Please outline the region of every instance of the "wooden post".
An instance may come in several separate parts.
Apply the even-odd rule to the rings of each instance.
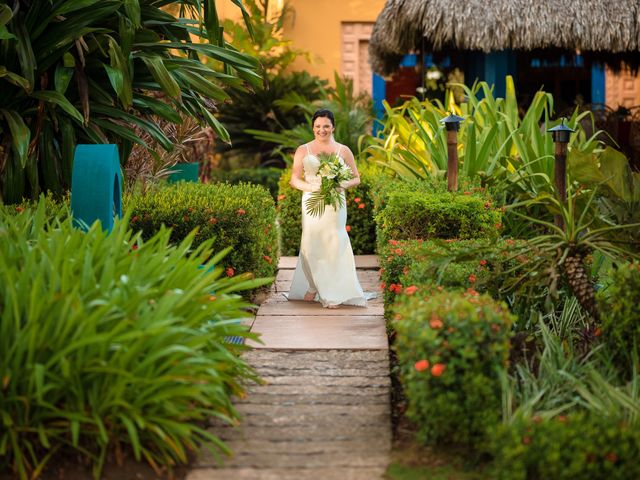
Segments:
[[[566,167],[567,147],[567,143],[561,142],[555,142],[555,158],[554,175],[555,185],[560,202],[564,204],[567,198],[566,177]],[[564,224],[562,215],[556,214],[554,218],[556,225],[564,230]]]
[[[458,167],[457,144],[457,130],[447,130],[447,138],[448,160],[447,172],[448,190],[451,191],[458,191]]]

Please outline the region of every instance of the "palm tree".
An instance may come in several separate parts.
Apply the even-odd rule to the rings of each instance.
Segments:
[[[224,42],[214,0],[9,0],[0,6],[0,200],[8,203],[35,196],[46,189],[61,194],[70,184],[73,153],[77,143],[118,143],[124,164],[134,144],[147,145],[134,131],[134,126],[146,133],[164,149],[170,150],[174,147],[157,123],[159,119],[180,124],[182,117],[191,117],[203,125],[211,127],[222,141],[229,141],[228,133],[212,113],[216,103],[228,98],[223,88],[230,85],[239,86],[246,82],[256,85],[261,82],[255,59],[234,49]],[[241,9],[248,25],[248,17],[241,0],[230,0]]]

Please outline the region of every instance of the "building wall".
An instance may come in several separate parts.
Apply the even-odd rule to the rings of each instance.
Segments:
[[[629,72],[623,72],[615,73],[606,68],[605,79],[606,84],[605,88],[606,100],[606,105],[614,110],[621,106],[628,108],[640,105],[640,77]]]
[[[293,41],[294,47],[310,52],[313,60],[311,64],[301,57],[291,66],[295,70],[305,70],[310,73],[333,81],[334,72],[352,77],[357,90],[370,90],[371,73],[368,61],[368,42],[373,24],[385,4],[385,0],[289,0],[293,13],[285,28],[284,37]]]

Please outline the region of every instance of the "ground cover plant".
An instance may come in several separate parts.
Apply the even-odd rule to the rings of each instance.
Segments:
[[[3,286],[0,298],[0,374],[2,394],[0,398],[0,467],[21,479],[34,478],[55,458],[73,453],[91,463],[97,479],[107,458],[120,459],[125,451],[132,451],[137,460],[147,460],[156,470],[181,463],[204,442],[218,455],[228,448],[204,426],[210,417],[229,422],[237,418],[230,397],[243,391],[245,381],[256,376],[238,354],[246,347],[227,343],[227,336],[251,336],[238,321],[247,315],[248,303],[234,293],[270,282],[242,275],[227,277],[222,266],[227,249],[215,254],[211,239],[193,248],[194,234],[172,245],[169,230],[163,229],[146,240],[128,229],[128,219],[117,221],[110,235],[95,224],[86,233],[72,226],[72,220],[48,216],[42,201],[35,210],[0,206],[0,282]]]

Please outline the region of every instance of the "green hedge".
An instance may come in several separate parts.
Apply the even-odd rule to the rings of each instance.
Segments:
[[[195,247],[207,239],[214,239],[214,245],[220,249],[232,246],[232,251],[224,260],[224,265],[229,275],[250,272],[257,277],[271,277],[275,275],[278,261],[277,232],[275,225],[275,205],[267,190],[260,186],[247,184],[232,185],[226,184],[204,184],[188,182],[180,182],[175,184],[158,187],[148,191],[143,195],[136,195],[127,199],[132,208],[131,227],[142,231],[143,238],[150,238],[164,225],[172,228],[171,237],[172,242],[177,243],[186,237],[192,230],[197,228],[194,240]]]
[[[476,292],[458,293],[407,287],[395,302],[393,325],[397,333],[394,348],[397,354],[401,379],[408,402],[407,416],[417,425],[419,438],[426,443],[448,442],[481,447],[489,428],[499,423],[501,408],[501,389],[500,376],[507,366],[511,326],[514,318],[502,304],[497,303],[487,295],[480,295]]]
[[[637,351],[640,346],[640,263],[636,262],[622,265],[611,272],[611,284],[605,289],[598,293],[599,308],[602,313],[602,331],[605,340],[624,366],[631,365],[632,357],[630,352]]]
[[[383,207],[375,214],[379,246],[390,240],[423,239],[455,239],[498,238],[501,227],[502,211],[494,206],[493,201],[483,194],[442,192],[428,193],[414,188],[412,183],[396,184],[399,188],[386,194],[383,200]]]
[[[225,446],[201,426],[212,417],[233,421],[237,419],[230,397],[244,390],[244,383],[256,376],[238,354],[247,348],[226,342],[228,336],[254,337],[237,320],[246,316],[248,304],[232,292],[265,284],[241,275],[228,279],[222,268],[212,268],[220,260],[212,256],[211,241],[192,249],[192,236],[171,246],[167,229],[144,241],[129,230],[126,221],[117,221],[110,234],[95,226],[85,233],[74,227],[67,213],[51,219],[42,201],[35,213],[27,208],[16,214],[14,208],[0,207],[0,414],[0,471],[13,473],[12,478],[31,478],[35,468],[51,460],[70,458],[93,464],[98,475],[105,458],[113,458],[114,452],[132,451],[134,457],[168,467],[188,461],[186,452],[195,450],[201,441]]]
[[[431,285],[444,287],[448,290],[461,290],[472,289],[482,293],[488,293],[496,299],[506,300],[506,296],[501,290],[504,285],[506,273],[517,260],[508,258],[510,250],[522,241],[511,240],[476,239],[472,240],[390,240],[380,249],[379,258],[381,269],[381,278],[386,307],[392,305],[396,294],[406,287]],[[454,256],[461,256],[460,260],[446,258]]]
[[[361,178],[361,183],[356,187],[348,189],[346,198],[347,206],[347,227],[353,251],[357,255],[375,253],[375,224],[373,220],[373,202],[370,195],[370,182],[377,174],[374,169],[359,165],[359,171]],[[282,175],[279,182],[278,213],[281,241],[281,254],[287,256],[294,256],[298,254],[301,234],[301,212],[302,192],[292,188],[289,184],[291,177],[291,170],[287,169]]]
[[[211,182],[228,183],[234,185],[241,183],[250,183],[264,186],[270,193],[274,201],[278,194],[278,182],[283,170],[279,168],[269,167],[258,167],[256,168],[245,168],[230,170],[212,170],[210,176]]]
[[[503,425],[493,434],[492,448],[495,459],[495,478],[501,480],[539,480],[543,479],[564,480],[634,480],[640,478],[640,429],[600,414],[576,413],[551,419],[516,419],[511,425]]]

